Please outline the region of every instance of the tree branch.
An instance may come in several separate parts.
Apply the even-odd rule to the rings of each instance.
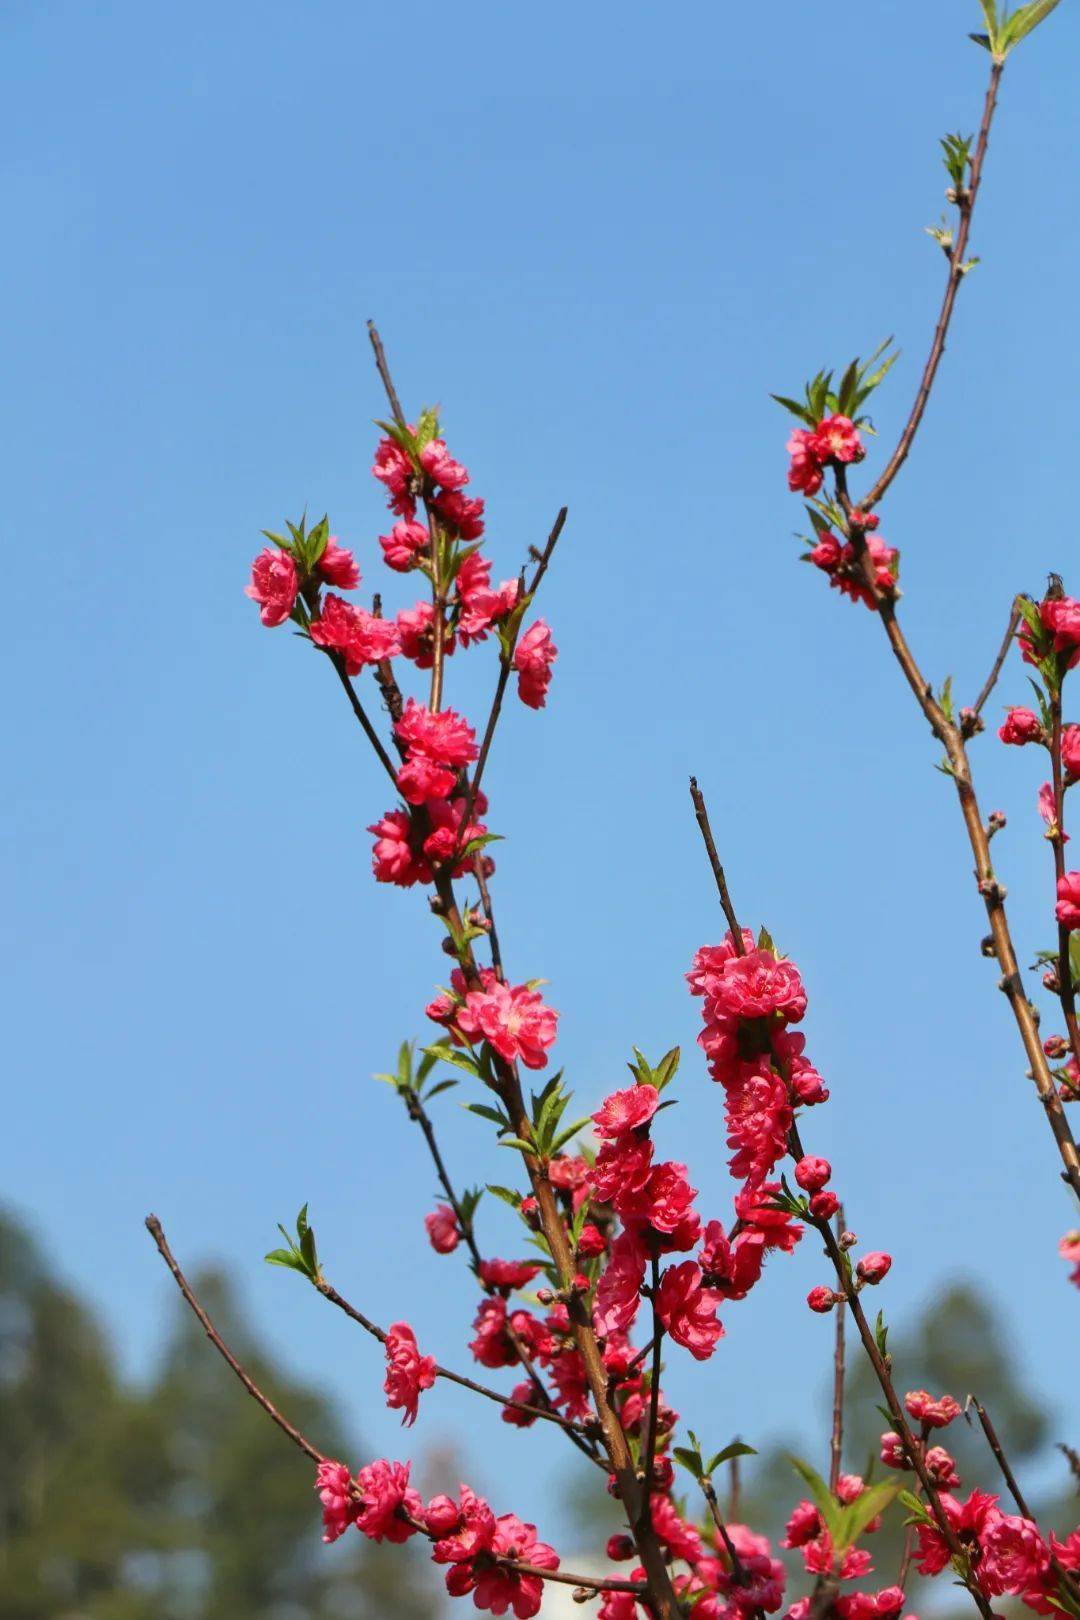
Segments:
[[[145,1224],[184,1298],[203,1328],[209,1340],[248,1392],[272,1420],[309,1459],[318,1465],[327,1459],[280,1412],[256,1384],[227,1346],[192,1290],[172,1253],[160,1222],[155,1215],[151,1214],[145,1218]]]
[[[948,276],[942,305],[931,346],[913,406],[898,443],[884,470],[860,505],[863,511],[869,512],[880,502],[907,458],[925,411],[942,357],[958,291],[965,274],[964,267],[974,209],[980,185],[1002,71],[1002,62],[993,62],[991,70],[975,152],[971,164],[970,185],[957,196],[960,223],[950,260]]]

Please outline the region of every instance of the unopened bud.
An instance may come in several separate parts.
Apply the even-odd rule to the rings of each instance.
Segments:
[[[546,1287],[543,1287],[537,1290],[536,1296],[539,1303],[545,1307],[549,1306],[554,1302],[555,1296],[552,1290]]]
[[[858,1241],[857,1236],[852,1230],[846,1230],[840,1234],[839,1241],[840,1250],[846,1251],[855,1245]]]
[[[995,943],[992,935],[987,935],[980,941],[980,951],[983,956],[989,958],[996,958],[997,953]]]
[[[1043,1044],[1043,1050],[1047,1057],[1055,1061],[1065,1057],[1069,1049],[1068,1043],[1065,1037],[1061,1035],[1053,1035],[1046,1038]]]

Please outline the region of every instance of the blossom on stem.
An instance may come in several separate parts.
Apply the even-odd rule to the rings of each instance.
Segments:
[[[309,633],[313,642],[328,652],[336,652],[344,661],[347,675],[355,676],[366,666],[394,656],[399,652],[398,630],[394,622],[382,619],[332,593],[328,593],[322,603],[320,616],[311,622]]]
[[[413,1330],[406,1322],[396,1322],[389,1328],[385,1344],[387,1369],[384,1387],[389,1408],[403,1410],[403,1425],[410,1425],[416,1421],[420,1393],[432,1387],[436,1377],[436,1364],[433,1357],[420,1355]]]
[[[348,1466],[336,1461],[324,1460],[318,1464],[315,1485],[322,1507],[324,1529],[323,1542],[330,1543],[336,1541],[356,1520],[358,1510],[351,1494],[352,1480]]]
[[[935,1398],[931,1397],[924,1389],[907,1392],[904,1398],[904,1403],[909,1416],[930,1428],[943,1428],[952,1423],[962,1410],[959,1403],[948,1394]]]
[[[449,1205],[441,1204],[435,1210],[424,1217],[424,1222],[432,1248],[439,1254],[447,1254],[453,1252],[461,1241],[461,1233],[455,1213]]]
[[[409,1485],[410,1464],[386,1461],[380,1459],[361,1469],[356,1477],[364,1502],[356,1517],[356,1524],[364,1535],[377,1542],[402,1543],[416,1533],[416,1528],[403,1515],[419,1519],[423,1511],[423,1504],[418,1492]]]
[[[290,552],[274,547],[267,547],[253,560],[251,581],[245,588],[245,594],[259,605],[261,622],[267,628],[277,627],[290,617],[299,591],[299,581],[295,561]]]
[[[514,651],[514,667],[518,676],[518,694],[522,702],[535,709],[545,706],[547,692],[551,678],[551,669],[557,655],[557,649],[553,642],[551,629],[543,619],[538,619],[521,637]]]
[[[665,1269],[654,1301],[657,1314],[673,1340],[690,1351],[696,1360],[706,1360],[711,1356],[724,1330],[715,1315],[721,1296],[704,1287],[701,1267],[695,1261],[687,1261]]]
[[[1057,900],[1055,911],[1058,922],[1071,931],[1080,929],[1080,871],[1074,870],[1063,875],[1057,882]]]
[[[482,989],[468,992],[457,1018],[458,1027],[466,1036],[483,1038],[508,1064],[519,1061],[528,1069],[541,1069],[547,1064],[547,1051],[556,1039],[558,1012],[544,1004],[541,994],[525,985],[512,986],[495,980]]]
[[[339,545],[335,536],[330,536],[316,565],[319,575],[328,583],[342,590],[352,590],[358,586],[361,578],[360,570],[352,551]]]

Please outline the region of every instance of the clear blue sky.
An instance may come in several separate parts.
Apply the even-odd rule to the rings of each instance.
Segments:
[[[219,1256],[241,1269],[253,1316],[292,1364],[331,1384],[375,1448],[398,1455],[471,1425],[480,1483],[514,1465],[499,1504],[539,1515],[563,1462],[557,1436],[522,1438],[439,1390],[410,1441],[382,1408],[380,1357],[293,1278],[260,1265],[276,1223],[309,1198],[331,1276],[375,1317],[410,1317],[425,1347],[462,1366],[471,1303],[458,1268],[429,1254],[420,1222],[434,1189],[420,1140],[370,1075],[413,1033],[442,962],[420,898],[372,885],[366,827],[388,795],[321,662],[282,632],[265,633],[241,590],[262,527],[323,509],[395,606],[413,599],[377,562],[384,506],[367,470],[381,402],[362,322],[379,319],[406,404],[441,400],[449,439],[487,498],[496,573],[509,573],[566,501],[571,519],[543,604],[562,650],[548,711],[511,710],[489,772],[504,947],[516,976],[544,975],[563,1018],[559,1053],[587,1106],[620,1081],[629,1045],[689,1052],[663,1148],[690,1161],[705,1211],[729,1207],[720,1102],[694,1052],[695,1011],[681,980],[694,948],[720,931],[685,786],[692,769],[706,788],[739,908],[799,960],[812,998],[806,1029],[835,1101],[807,1119],[808,1142],[831,1157],[857,1233],[897,1258],[880,1300],[898,1323],[947,1278],[972,1273],[1002,1305],[1023,1364],[1075,1442],[1079,1410],[1059,1367],[1075,1300],[1054,1250],[1072,1214],[990,963],[953,796],[871,616],[840,601],[795,556],[799,507],[784,488],[786,421],[767,397],[895,332],[904,355],[876,413],[887,444],[907,410],[940,295],[943,261],[923,230],[943,207],[937,136],[977,124],[986,60],[966,39],[976,1],[725,7],[411,5],[9,3],[3,13],[3,447],[8,609],[3,648],[9,766],[2,859],[8,1100],[1,1182],[69,1276],[101,1302],[133,1372],[152,1359],[170,1287],[140,1225],[156,1209],[185,1262]],[[984,261],[965,288],[935,404],[881,531],[904,552],[905,620],[928,670],[974,695],[1000,638],[1011,594],[1058,567],[1076,590],[1070,468],[1075,466],[1077,10],[1065,4],[1009,68],[973,245]],[[801,1422],[822,1390],[829,1332],[802,1304],[824,1265],[809,1242],[727,1317],[729,1336],[703,1375],[677,1365],[670,1392],[703,1432],[765,1439]],[[986,803],[1011,817],[997,848],[1025,958],[1049,938],[1049,853],[1034,815],[1039,763],[985,738],[975,748]],[[508,1170],[453,1095],[441,1106],[446,1152],[464,1180]],[[452,665],[451,700],[478,714],[494,658]],[[484,1244],[508,1247],[501,1211],[483,1209]],[[1022,702],[1027,687],[1013,666],[1000,694]]]

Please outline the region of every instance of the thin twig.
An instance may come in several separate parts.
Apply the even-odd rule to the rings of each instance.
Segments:
[[[836,1494],[840,1478],[843,1438],[845,1367],[845,1306],[841,1304],[836,1307],[832,1425],[830,1449],[830,1489]],[[836,1214],[836,1235],[839,1239],[844,1230],[844,1213],[841,1205]]]
[[[657,1297],[660,1285],[659,1256],[653,1251],[650,1258],[651,1272],[650,1276],[651,1286],[650,1300],[653,1319],[652,1355],[645,1455],[645,1483],[642,1499],[642,1513],[650,1516],[659,1414],[661,1362],[664,1328],[657,1309]]]
[[[498,678],[475,769],[467,790],[465,812],[461,821],[463,831],[470,822],[501,711],[506,689],[513,666],[513,658],[520,627],[520,621],[508,646],[501,655]],[[564,506],[559,511],[527,591],[529,598],[533,597],[546,571],[568,516],[568,509]]]
[[[155,1215],[151,1214],[144,1219],[146,1226],[185,1300],[199,1321],[210,1341],[254,1400],[258,1403],[271,1419],[308,1458],[318,1465],[327,1459],[281,1413],[256,1384],[227,1346],[193,1291],[172,1253],[160,1222]]]
[[[949,262],[949,271],[942,306],[914,404],[896,447],[885,468],[867,496],[860,502],[861,510],[869,511],[878,504],[891,485],[908,455],[925,411],[945,347],[947,335],[958,291],[966,273],[964,267],[973,214],[981,179],[1002,71],[1002,62],[993,62],[991,70],[975,152],[971,163],[970,184],[956,199],[960,214],[960,224]]]
[[[587,1432],[587,1425],[544,1407],[517,1400],[480,1384],[469,1378],[437,1364],[435,1370],[436,1377],[466,1389],[498,1404],[537,1418],[553,1422],[568,1430]],[[383,1344],[387,1342],[387,1333],[343,1297],[332,1285],[324,1279],[315,1282],[314,1286],[322,1296],[335,1305],[373,1337]]]
[[[974,706],[974,715],[980,715],[995,685],[1003,667],[1010,647],[1021,619],[1020,608],[1014,603],[1007,629],[1000,648],[993,665]]]
[[[734,947],[738,955],[746,954],[740,926],[732,903],[724,871],[719,859],[704,798],[695,777],[690,777],[690,792],[698,824],[705,846],[720,898],[722,908],[730,929]]]
[[[387,365],[384,349],[380,335],[373,321],[369,320],[367,324],[368,335],[374,352],[375,362],[387,396],[395,422],[402,427],[408,426]]]
[[[699,1482],[710,1512],[718,1536],[724,1547],[730,1562],[733,1583],[743,1587],[749,1584],[749,1576],[740,1559],[736,1548],[721,1514],[715,1488],[711,1479],[706,1477]],[[762,1608],[756,1606],[749,1612],[755,1616],[755,1620],[764,1620]]]
[[[347,673],[344,660],[340,654],[327,649],[326,654],[337,675],[354,713],[385,771],[396,787],[397,783],[397,773],[391,760],[364,708]]]

